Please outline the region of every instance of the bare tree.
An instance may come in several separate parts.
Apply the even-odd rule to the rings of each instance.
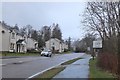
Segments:
[[[120,1],[118,2],[88,2],[84,16],[84,20],[83,21],[85,27],[86,25],[88,30],[89,28],[89,30],[94,32],[98,32],[103,41],[103,51],[106,53],[110,53],[108,54],[102,54],[101,60],[102,60],[103,57],[107,58],[107,62],[105,59],[104,61],[109,64],[102,64],[102,61],[101,61],[102,67],[109,69],[112,73],[112,71],[116,73],[117,73],[116,70],[117,72],[116,68],[118,68],[113,65],[115,65],[119,67],[120,63],[118,62],[117,64],[116,57],[115,58],[117,52],[119,54],[118,59],[120,62],[119,58],[120,54],[119,52],[120,48],[120,37],[119,39],[120,33]],[[119,75],[120,74],[120,70],[118,70]],[[109,54],[112,53],[114,54]],[[113,61],[115,62],[112,62]]]
[[[115,44],[113,44],[116,49],[116,45],[118,43],[115,43],[116,42],[118,33],[120,29],[119,24],[119,20],[118,22],[119,18],[118,19],[119,15],[119,12],[118,14],[119,8],[120,3],[118,2],[88,2],[86,10],[84,16],[85,14],[85,17],[83,21],[83,23],[85,23],[84,25],[88,27],[88,29],[95,32],[97,31],[101,37],[103,41],[104,40],[114,39],[111,41],[115,41],[114,42]]]

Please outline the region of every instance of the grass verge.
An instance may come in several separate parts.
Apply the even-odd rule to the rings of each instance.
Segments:
[[[2,56],[2,53],[0,53],[0,56]]]
[[[31,80],[51,80],[54,76],[66,68],[64,67],[56,67],[58,68],[53,68],[47,71],[36,77]]]
[[[2,56],[40,56],[40,53],[3,53]]]
[[[64,52],[61,54],[71,54],[73,52],[71,51],[66,51],[68,52]]]
[[[115,80],[115,77],[110,73],[101,69],[96,66],[97,59],[92,60],[94,59],[90,59],[89,65],[90,67],[90,72],[89,76],[90,80],[93,80],[94,77],[94,79],[98,78],[96,79],[101,78],[103,79],[101,80],[105,79],[103,80],[106,80],[106,77],[108,79],[109,78],[111,80]]]
[[[57,74],[64,70],[66,67],[60,66],[62,67],[59,67],[53,68],[39,75],[32,79],[33,80],[50,80]],[[73,59],[61,64],[62,65],[68,65],[80,59],[83,59],[81,58],[77,58]]]
[[[80,59],[83,59],[79,57],[80,58],[76,58],[65,62],[60,65],[68,65]]]

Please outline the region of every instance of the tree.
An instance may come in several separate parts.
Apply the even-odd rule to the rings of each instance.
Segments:
[[[33,30],[31,25],[28,25],[24,26],[24,27],[20,29],[20,32],[22,36],[27,35],[27,37],[31,37],[32,31],[35,31]]]
[[[36,30],[32,30],[31,37],[32,38],[37,41],[38,41],[38,32]]]
[[[49,40],[51,37],[51,31],[50,27],[46,26],[43,26],[41,30],[42,40],[43,38],[44,42]]]
[[[120,11],[119,13],[120,9],[120,1],[118,2],[88,2],[86,9],[86,11],[84,16],[84,20],[83,22],[86,27],[90,30],[88,31],[91,31],[99,33],[99,34],[103,41],[103,53],[99,54],[99,58],[98,63],[99,61],[99,66],[110,71],[115,73],[120,73],[120,72],[119,70],[117,70],[117,65],[120,65],[117,63],[116,56],[119,56],[115,54],[118,53],[119,55],[119,47],[118,49],[119,45],[118,46],[119,42],[119,38],[118,38],[120,30]],[[105,56],[106,60],[104,58]],[[107,64],[104,63],[109,63]],[[119,72],[116,72],[118,71],[119,71]],[[119,60],[119,57],[118,58]]]
[[[84,20],[83,22],[85,26],[87,26],[88,29],[94,32],[98,32],[101,37],[103,41],[109,40],[109,42],[113,42],[111,48],[112,48],[114,49],[111,51],[111,49],[109,50],[110,49],[105,49],[107,44],[105,44],[103,45],[105,50],[104,51],[115,52],[118,52],[116,51],[117,47],[116,48],[117,44],[116,46],[117,43],[116,42],[118,33],[120,29],[120,27],[118,25],[118,9],[119,9],[118,5],[120,5],[119,2],[88,2],[88,3],[85,14],[83,15],[85,15]],[[106,43],[105,41],[104,43]]]
[[[38,47],[41,48],[44,46],[45,46],[45,42],[43,41],[42,36],[40,31],[38,31]]]
[[[14,29],[17,29],[15,30],[19,31],[19,28],[17,24],[15,24]]]
[[[68,40],[68,50],[71,50],[71,37],[69,37]]]
[[[28,24],[27,26],[26,24],[26,30],[28,38],[29,37],[31,37],[32,31],[34,31],[32,28],[32,26]]]
[[[86,51],[87,50],[89,46],[90,50],[90,51],[88,52],[93,53],[93,42],[96,38],[96,34],[87,33],[83,39],[82,39],[84,42]]]
[[[62,40],[62,34],[58,24],[56,24],[53,29],[52,34],[52,38],[56,38],[60,40]],[[53,25],[54,25],[54,24],[53,23]]]
[[[27,35],[26,28],[27,27],[24,27],[20,29],[20,33],[22,36]]]

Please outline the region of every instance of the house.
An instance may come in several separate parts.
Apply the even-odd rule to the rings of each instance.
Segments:
[[[10,45],[10,38],[9,40],[10,36],[10,32],[9,28],[5,25],[2,26],[2,23],[0,23],[0,29],[1,27],[0,32],[0,37],[1,35],[0,44],[1,42],[0,46],[1,50],[0,48],[0,52],[3,51],[7,51],[11,48],[9,47]],[[4,26],[4,27],[3,28],[3,26]]]
[[[0,41],[0,52],[5,52],[5,51],[9,52],[7,51],[12,52],[26,52],[28,48],[29,49],[36,49],[38,46],[38,42],[35,40],[31,38],[28,38],[27,35],[22,35],[19,33],[20,32],[15,29],[5,24],[0,22],[0,38],[1,36]]]
[[[27,48],[28,50],[35,49],[38,47],[38,42],[35,40],[31,38],[27,38]]]
[[[45,42],[46,48],[50,50],[56,50],[54,51],[64,52],[64,49],[68,49],[68,45],[63,42],[60,40],[56,38],[51,38],[51,39]]]
[[[2,34],[0,34],[0,51],[2,51]],[[2,27],[1,27],[0,28],[0,32],[2,32]],[[1,24],[0,25],[1,26]]]

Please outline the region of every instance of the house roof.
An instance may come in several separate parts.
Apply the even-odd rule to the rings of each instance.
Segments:
[[[24,39],[20,39],[15,43],[18,44],[26,44]]]
[[[56,38],[52,38],[47,41],[46,42],[50,41],[52,39],[56,40],[58,42],[62,42],[58,39]]]

